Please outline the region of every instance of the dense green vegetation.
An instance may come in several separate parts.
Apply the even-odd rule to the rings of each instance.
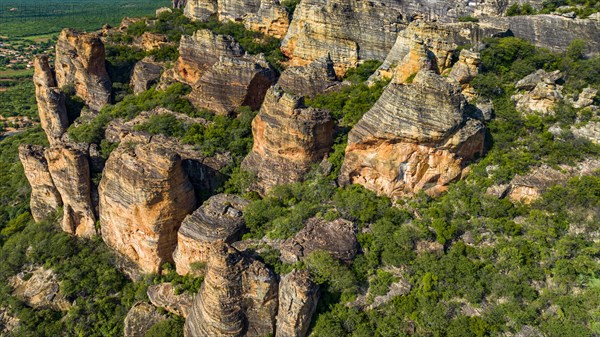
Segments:
[[[32,81],[15,81],[13,85],[9,87],[4,91],[0,90],[0,100],[2,103],[0,106],[0,115],[4,117],[22,116],[26,116],[34,120],[38,120],[37,111],[37,104],[35,98],[35,89]]]
[[[600,11],[600,1],[596,0],[546,0],[542,2],[542,9],[539,13],[550,13],[556,11],[561,13],[565,13],[574,12],[578,17],[585,18],[592,14]],[[562,6],[570,6],[566,9],[558,9]]]
[[[0,10],[0,20],[2,24],[0,28],[0,35],[9,37],[39,35],[49,33],[55,33],[66,27],[84,30],[93,30],[101,28],[105,24],[117,25],[125,16],[132,17],[150,15],[158,8],[162,6],[170,6],[171,2],[167,0],[157,0],[153,1],[143,0],[99,0],[85,1],[73,0],[68,2],[56,0],[45,0],[41,1],[35,0],[7,0],[2,2]]]

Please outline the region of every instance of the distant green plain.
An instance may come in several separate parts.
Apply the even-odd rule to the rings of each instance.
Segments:
[[[69,1],[53,0],[0,0],[0,37],[15,37],[36,36],[50,34],[54,34],[67,27],[82,30],[95,30],[100,28],[105,24],[117,25],[125,17],[136,17],[152,15],[157,8],[171,5],[171,0],[73,0]]]

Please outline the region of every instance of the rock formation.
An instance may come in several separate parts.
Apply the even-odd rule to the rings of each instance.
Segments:
[[[253,110],[258,110],[262,103],[266,92],[274,83],[276,79],[275,73],[263,56],[246,56],[242,57],[223,57],[202,75],[200,79],[194,85],[189,97],[191,102],[199,109],[206,109],[224,115],[233,114],[238,107],[248,106]]]
[[[183,169],[181,157],[174,152],[155,143],[140,143],[132,146],[127,142],[123,142],[109,157],[99,186],[100,202],[100,225],[103,238],[107,245],[130,259],[146,272],[158,272],[164,262],[172,262],[172,254],[177,243],[177,232],[181,222],[196,206],[196,200],[193,188]]]
[[[194,20],[205,21],[214,15],[220,21],[226,21],[243,22],[247,29],[258,31],[281,39],[286,34],[290,20],[288,11],[281,4],[279,0],[253,0],[239,1],[217,0],[189,0],[185,8],[184,14]]]
[[[571,130],[575,136],[584,138],[590,141],[595,144],[600,144],[600,122],[596,121],[590,121],[582,127],[571,126]]]
[[[193,302],[193,297],[188,291],[178,295],[175,288],[171,283],[162,283],[149,286],[147,292],[148,297],[151,303],[155,306],[166,310],[176,315],[187,317],[187,314]]]
[[[173,0],[173,4],[172,7],[176,9],[184,9],[186,5],[187,1],[188,0]]]
[[[146,302],[139,302],[134,304],[127,314],[124,323],[124,337],[145,337],[148,331],[155,324],[167,319],[166,315],[160,313],[157,308]]]
[[[44,130],[51,145],[57,144],[62,136],[66,131],[69,125],[65,102],[65,95],[57,86],[53,69],[50,67],[47,55],[41,55],[35,57],[33,62],[34,66],[34,72],[33,81],[35,85],[38,110],[41,125]]]
[[[289,93],[300,96],[311,97],[333,90],[342,83],[338,81],[336,76],[333,62],[329,56],[326,56],[318,59],[306,66],[292,67],[287,68],[281,75],[279,79],[278,84],[283,90]]]
[[[45,151],[45,156],[48,164],[48,168],[54,184],[62,199],[63,207],[63,217],[61,226],[64,231],[71,234],[83,237],[93,237],[96,233],[95,224],[96,218],[91,198],[91,184],[89,160],[86,152],[72,145],[67,144],[65,145],[58,145],[51,147]]]
[[[358,61],[371,59],[384,60],[394,44],[398,32],[405,27],[402,11],[398,2],[394,0],[386,0],[374,2],[370,2],[351,0],[303,0],[296,8],[287,34],[282,42],[282,52],[291,59],[290,66],[303,66],[329,54],[334,62],[337,75],[343,75],[347,69],[357,66]]]
[[[168,38],[165,34],[161,34],[149,32],[145,32],[140,36],[138,37],[134,43],[136,47],[138,47],[144,51],[148,52],[162,48],[168,46],[173,46],[174,44],[169,42]]]
[[[320,162],[328,152],[333,142],[333,122],[328,112],[304,107],[304,99],[284,92],[279,87],[273,87],[268,91],[261,109],[259,113],[252,122],[254,141],[252,152],[243,160],[242,167],[246,170],[256,172],[258,180],[256,188],[260,193],[264,193],[275,185],[300,181],[309,170],[312,164]]]
[[[459,59],[453,66],[448,76],[451,79],[457,82],[461,85],[462,92],[465,97],[470,98],[474,97],[477,95],[474,89],[470,84],[470,83],[479,73],[481,66],[481,61],[479,53],[474,52],[466,49],[463,49],[460,53]]]
[[[210,248],[214,242],[221,240],[227,243],[232,243],[240,239],[244,228],[245,223],[242,212],[249,202],[237,196],[233,195],[218,194],[210,198],[199,208],[190,215],[187,216],[182,223],[177,235],[177,247],[173,255],[177,272],[183,276],[193,271],[192,264],[196,262],[206,262],[209,256]]]
[[[105,52],[103,43],[97,35],[93,33],[81,33],[68,29],[64,29],[61,33],[56,43],[56,79],[58,86],[62,88],[69,85],[73,85],[77,95],[83,99],[89,107],[95,110],[100,110],[103,106],[111,101],[111,82],[106,70],[105,61]]]
[[[319,297],[318,286],[310,280],[310,274],[306,271],[294,271],[282,277],[279,286],[279,306],[277,318],[276,337],[303,337],[307,335],[312,316],[315,312]]]
[[[25,174],[31,187],[30,204],[31,213],[33,218],[36,222],[49,218],[56,213],[62,205],[62,199],[53,181],[48,168],[48,164],[44,154],[44,150],[41,146],[27,145],[23,144],[19,146],[19,157],[24,169]]]
[[[467,117],[465,111],[465,100],[460,91],[460,86],[455,82],[448,82],[441,76],[429,70],[420,70],[410,83],[390,83],[376,103],[350,132],[340,179],[343,184],[358,183],[378,193],[393,197],[422,190],[431,193],[437,193],[444,190],[446,185],[460,177],[467,161],[477,158],[484,151],[484,127],[480,122]]]
[[[59,281],[55,273],[50,269],[46,269],[43,267],[35,267],[9,278],[8,283],[13,290],[11,295],[20,299],[30,306],[36,308],[43,308],[61,311],[69,311],[71,304],[59,291]]]
[[[135,64],[132,75],[131,80],[131,86],[135,94],[148,90],[153,85],[157,83],[161,75],[164,68],[162,64],[153,61],[153,59],[146,57]]]
[[[307,257],[311,252],[319,250],[329,252],[332,257],[346,261],[351,261],[359,251],[359,245],[356,236],[356,226],[351,222],[346,220],[340,219],[333,221],[328,221],[317,218],[311,218],[305,222],[305,227],[292,238],[283,242],[280,248],[282,261],[289,263],[294,263]]]
[[[563,75],[558,71],[548,73],[542,69],[540,69],[527,76],[516,83],[515,88],[520,91],[511,97],[516,104],[517,110],[527,113],[532,112],[536,112],[544,114],[552,114],[556,105],[563,97],[562,92],[562,86],[556,83]]]
[[[247,256],[222,242],[216,242],[211,249],[211,253],[208,260],[205,279],[186,320],[184,331],[186,336],[203,337],[236,336],[260,337],[272,334],[275,330],[275,318],[278,307],[278,284],[274,273],[267,268],[262,263]]]

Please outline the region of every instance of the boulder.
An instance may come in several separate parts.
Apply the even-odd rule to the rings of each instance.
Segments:
[[[196,208],[196,199],[193,187],[183,169],[181,157],[172,150],[155,143],[139,143],[123,142],[117,149],[113,151],[107,161],[99,187],[100,203],[100,223],[102,236],[107,245],[136,263],[146,273],[159,272],[163,263],[173,262],[172,254],[177,243],[177,231],[183,219]]]
[[[31,187],[30,204],[31,213],[33,218],[36,222],[47,219],[56,214],[56,213],[62,205],[62,199],[53,181],[48,168],[48,163],[44,155],[44,148],[40,146],[28,145],[23,144],[19,146],[19,157],[24,169],[25,174]]]
[[[124,337],[145,337],[152,326],[167,319],[166,315],[160,313],[157,308],[146,302],[139,302],[134,304],[125,317],[124,326]]]
[[[319,94],[322,94],[334,90],[342,83],[338,80],[336,76],[333,62],[329,55],[318,59],[306,66],[288,67],[281,75],[277,84],[285,91],[295,95],[308,97],[312,98]]]
[[[186,317],[190,307],[191,307],[193,301],[193,297],[188,291],[181,294],[177,294],[176,290],[172,283],[160,283],[148,287],[147,294],[150,301],[155,307],[162,308],[169,312],[179,316]]]
[[[267,93],[262,108],[252,123],[254,142],[252,151],[243,161],[242,168],[257,173],[257,182],[254,188],[260,193],[265,193],[275,185],[301,181],[313,164],[322,161],[323,157],[328,153],[333,141],[333,132],[334,124],[328,112],[305,107],[303,98],[286,93],[278,87],[272,87]]]
[[[210,248],[214,242],[221,240],[227,243],[232,243],[240,239],[245,226],[245,222],[243,218],[243,211],[249,202],[235,195],[218,194],[210,198],[199,208],[191,214],[186,217],[182,223],[177,235],[177,247],[173,255],[177,272],[182,275],[195,272],[191,265],[196,262],[206,262],[208,259]]]
[[[151,58],[146,57],[135,64],[132,75],[131,80],[131,86],[135,94],[138,94],[149,89],[158,82],[162,73],[164,66],[160,63],[156,62]]]
[[[61,311],[69,311],[71,304],[59,291],[59,281],[56,275],[51,269],[47,269],[43,267],[35,267],[26,271],[23,271],[9,279],[8,283],[13,289],[11,295],[17,297],[33,308],[44,309],[49,309]]]
[[[534,112],[545,114],[552,114],[556,105],[563,97],[562,92],[562,86],[556,83],[563,75],[558,71],[548,73],[542,69],[540,69],[525,77],[516,83],[515,88],[520,91],[511,98],[516,104],[516,106],[519,111],[527,113]]]
[[[91,109],[99,111],[102,107],[111,102],[111,81],[106,70],[105,61],[105,52],[104,45],[98,35],[94,33],[82,33],[69,29],[64,29],[60,34],[56,43],[56,80],[58,87],[62,88],[70,85],[74,86],[77,96],[81,97],[84,101]]]

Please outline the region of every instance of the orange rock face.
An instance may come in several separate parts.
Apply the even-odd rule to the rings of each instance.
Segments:
[[[99,188],[100,200],[100,221],[102,236],[107,245],[136,263],[144,272],[158,272],[163,263],[172,261],[172,255],[177,242],[177,231],[183,219],[194,210],[196,203],[193,187],[183,169],[181,156],[156,144],[138,144],[131,148],[121,142],[121,146],[112,153],[107,162]]]

